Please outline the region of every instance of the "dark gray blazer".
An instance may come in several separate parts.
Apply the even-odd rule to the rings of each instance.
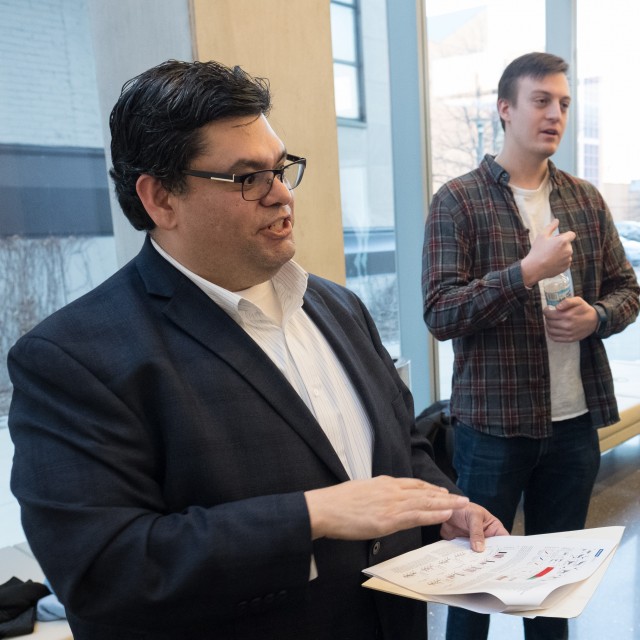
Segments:
[[[293,640],[423,639],[426,635],[425,606],[412,600],[379,594],[361,587],[363,568],[421,545],[421,530],[413,530],[366,542],[312,540],[303,491],[347,481],[345,470],[313,415],[272,362],[247,334],[195,285],[160,256],[147,241],[137,257],[99,287],[48,318],[19,341],[8,356],[14,391],[8,424],[16,447],[11,486],[21,505],[24,528],[33,551],[67,609],[75,640],[147,638]],[[374,429],[373,475],[416,476],[457,490],[436,468],[414,428],[412,400],[382,345],[370,316],[354,294],[336,284],[311,276],[303,307],[326,337],[359,392]],[[308,581],[312,553],[318,566],[319,578]]]

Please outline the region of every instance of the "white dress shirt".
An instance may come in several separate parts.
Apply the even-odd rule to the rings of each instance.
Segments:
[[[192,272],[174,259],[152,240],[152,244],[161,255],[196,284],[242,328],[266,353],[293,387],[318,421],[351,479],[372,478],[373,431],[369,419],[358,395],[343,367],[323,335],[302,308],[304,294],[306,290],[308,274],[292,260],[286,263],[272,279],[243,291],[231,292],[212,283]]]

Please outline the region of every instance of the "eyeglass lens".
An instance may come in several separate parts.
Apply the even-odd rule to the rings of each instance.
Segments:
[[[274,180],[277,176],[271,171],[262,171],[253,174],[245,179],[242,185],[242,194],[245,199],[250,200],[259,200],[263,198],[270,192]],[[304,165],[299,162],[295,162],[284,167],[281,177],[284,184],[290,189],[297,187],[301,180],[304,169]]]

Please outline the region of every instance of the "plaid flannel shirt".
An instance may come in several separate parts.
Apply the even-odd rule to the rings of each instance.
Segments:
[[[424,322],[438,340],[453,339],[454,359],[451,405],[451,415],[485,433],[501,436],[547,437],[551,435],[549,368],[539,287],[525,288],[520,264],[531,248],[529,234],[522,221],[509,185],[509,174],[488,155],[476,170],[446,183],[434,196],[426,224],[423,263]],[[582,382],[594,427],[606,426],[619,420],[612,377],[602,338],[623,330],[638,317],[640,289],[634,271],[626,258],[606,202],[595,187],[558,169],[549,161],[551,186],[550,204],[553,215],[559,219],[560,232],[572,230],[576,233],[571,270],[575,294],[591,304],[598,303],[608,311],[609,321],[603,333],[582,339],[580,348]]]

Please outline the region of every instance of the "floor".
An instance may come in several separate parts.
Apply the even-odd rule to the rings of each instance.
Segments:
[[[587,527],[622,525],[626,527],[622,542],[593,598],[579,618],[570,621],[570,636],[578,640],[640,640],[640,435],[604,454],[589,513]],[[24,537],[20,524],[18,507],[8,488],[13,447],[6,428],[0,422],[0,548],[22,542]],[[496,615],[492,618],[489,640],[519,640],[523,637],[521,619],[506,615]],[[429,604],[429,640],[443,640],[446,617],[446,606]],[[516,523],[515,533],[521,533],[520,524]]]
[[[626,526],[622,542],[596,592],[581,615],[569,621],[570,637],[576,640],[640,640],[640,435],[603,454],[587,522],[587,528],[617,525]],[[490,627],[489,640],[519,640],[524,638],[521,619],[513,616],[497,614],[493,616]],[[429,640],[443,640],[446,621],[446,609],[445,605],[429,604]],[[521,522],[517,522],[513,533],[521,534]]]

